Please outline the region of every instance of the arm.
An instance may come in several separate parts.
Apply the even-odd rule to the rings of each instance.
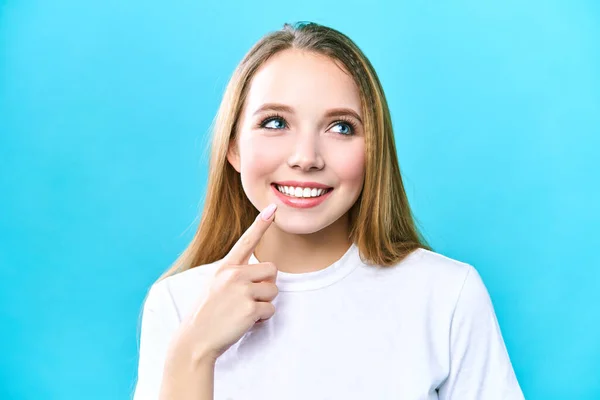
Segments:
[[[144,305],[141,327],[138,372],[138,378],[134,394],[133,400],[160,400],[164,399],[175,400],[193,399],[198,400],[213,400],[214,372],[215,358],[200,353],[194,354],[186,349],[185,341],[176,340],[180,321],[169,292],[164,281],[152,285]]]
[[[167,362],[164,373],[159,400],[213,400],[214,392],[214,361],[208,357],[194,362],[191,359],[184,361],[173,360],[173,362]]]
[[[520,400],[524,398],[511,364],[489,294],[479,274],[473,267],[469,266],[469,270],[458,298],[450,328],[450,369],[449,376],[439,388],[439,400]]]

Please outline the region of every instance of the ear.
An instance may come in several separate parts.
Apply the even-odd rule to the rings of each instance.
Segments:
[[[230,140],[227,155],[227,159],[228,161],[237,172],[240,173],[240,158],[236,140]]]

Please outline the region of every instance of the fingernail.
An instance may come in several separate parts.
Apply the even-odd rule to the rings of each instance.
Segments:
[[[261,218],[266,221],[268,221],[271,217],[275,211],[277,206],[275,205],[277,204],[272,203],[264,209],[261,213]]]

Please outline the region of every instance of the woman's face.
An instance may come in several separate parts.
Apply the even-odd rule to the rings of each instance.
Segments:
[[[237,129],[238,138],[228,155],[229,161],[240,174],[245,193],[256,208],[261,210],[272,202],[278,205],[275,224],[287,233],[310,234],[328,227],[347,213],[359,196],[363,185],[365,165],[365,141],[359,92],[352,78],[327,56],[295,49],[290,49],[278,53],[261,66],[253,78]]]

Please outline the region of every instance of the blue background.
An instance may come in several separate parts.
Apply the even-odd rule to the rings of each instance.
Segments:
[[[600,181],[597,154],[600,143],[600,1],[520,1],[386,2],[342,1],[262,2],[152,1],[0,1],[0,399],[128,399],[136,376],[138,319],[147,288],[186,246],[196,228],[207,174],[206,150],[209,128],[229,76],[247,49],[266,32],[280,28],[284,22],[311,20],[335,27],[353,38],[375,65],[386,91],[395,124],[399,158],[410,200],[425,234],[437,252],[472,264],[479,270],[491,294],[517,375],[527,399],[598,399],[600,395],[600,237]]]

